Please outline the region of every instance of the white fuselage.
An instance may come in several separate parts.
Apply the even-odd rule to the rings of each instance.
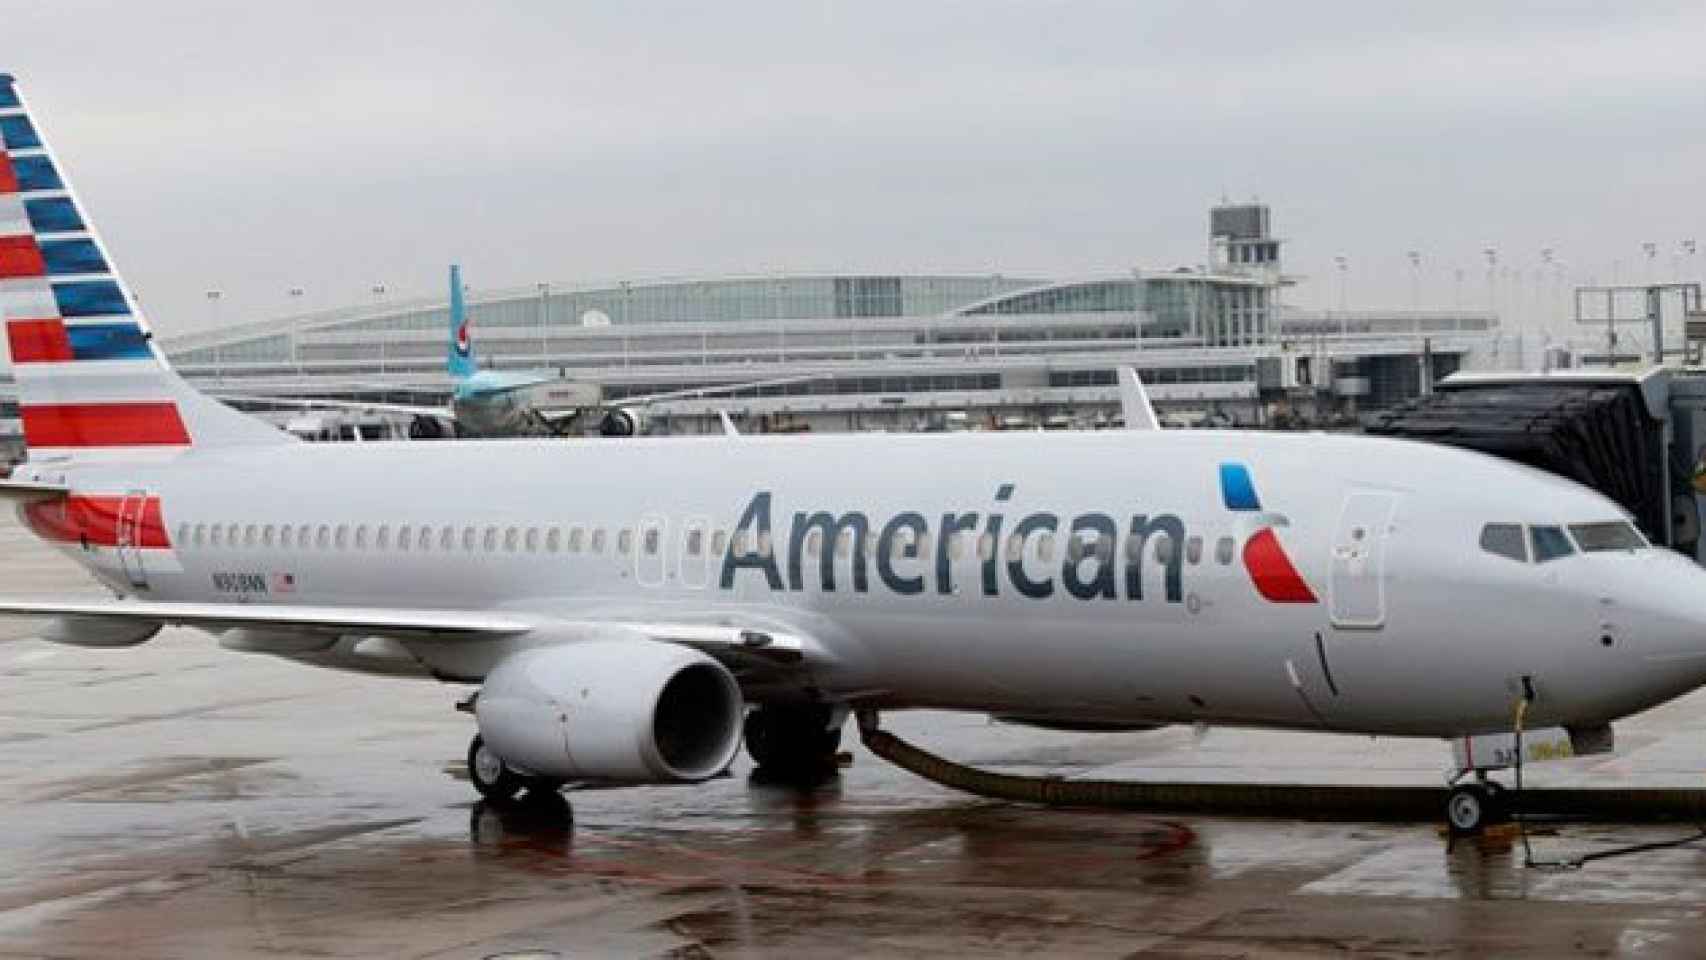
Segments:
[[[869,435],[277,446],[186,453],[157,463],[81,464],[64,478],[80,493],[158,497],[168,547],[114,548],[68,542],[63,547],[117,589],[149,600],[479,609],[582,618],[771,624],[810,636],[828,653],[809,679],[816,693],[866,704],[966,709],[1040,720],[1118,723],[1205,722],[1443,736],[1504,729],[1525,676],[1539,693],[1530,722],[1593,726],[1706,683],[1706,574],[1665,549],[1582,552],[1541,564],[1486,552],[1477,540],[1488,523],[1563,525],[1624,519],[1612,501],[1560,479],[1476,454],[1399,441],[1326,435],[1119,431],[1070,434]],[[1313,599],[1269,600],[1255,585],[1245,547],[1270,529]],[[478,680],[493,657],[423,642],[409,648],[441,675]],[[1246,469],[1261,509],[1231,509],[1221,470],[1228,463]],[[1086,547],[1070,544],[1076,521]]]

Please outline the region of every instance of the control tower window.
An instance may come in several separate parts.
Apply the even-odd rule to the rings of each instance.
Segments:
[[[1560,526],[1534,526],[1530,530],[1535,562],[1543,563],[1573,554],[1576,550]]]
[[[1488,524],[1481,530],[1480,547],[1487,552],[1523,563],[1528,560],[1522,526],[1518,524]]]

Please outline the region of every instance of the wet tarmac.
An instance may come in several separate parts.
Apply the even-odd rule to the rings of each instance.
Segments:
[[[587,791],[499,808],[475,803],[460,766],[472,722],[451,708],[463,688],[349,676],[219,650],[204,634],[176,630],[131,651],[85,651],[34,641],[26,624],[0,624],[0,957],[529,957],[1061,956],[1206,958],[1353,955],[1413,957],[1699,956],[1706,952],[1706,844],[1604,860],[1575,871],[1527,870],[1510,836],[1449,848],[1433,823],[1311,820],[1045,809],[977,800],[928,784],[858,749],[842,774],[810,789],[756,782],[744,757],[732,776],[699,786]],[[1185,728],[1130,734],[1073,735],[994,725],[973,716],[923,714],[885,717],[886,726],[949,757],[999,770],[1069,776],[1211,782],[1437,784],[1447,758],[1440,744]],[[1696,695],[1619,725],[1620,753],[1530,769],[1543,786],[1706,787],[1706,696]],[[8,520],[0,525],[0,592],[94,592],[65,561],[29,543]],[[1552,859],[1689,833],[1688,824],[1620,826],[1565,821],[1535,835],[1535,855]]]

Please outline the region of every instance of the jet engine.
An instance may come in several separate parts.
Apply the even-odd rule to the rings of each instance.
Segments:
[[[587,640],[523,651],[505,659],[489,672],[474,704],[483,744],[519,773],[554,779],[629,782],[701,781],[719,773],[731,763],[739,744],[745,704],[736,681],[723,665],[694,649],[635,637]]]
[[[626,437],[639,435],[645,429],[645,418],[641,410],[634,408],[614,407],[606,411],[599,424],[599,435],[606,437]]]

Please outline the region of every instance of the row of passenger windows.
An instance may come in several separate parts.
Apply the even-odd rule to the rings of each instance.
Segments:
[[[1633,550],[1647,547],[1648,543],[1632,524],[1621,521],[1568,524],[1568,531],[1561,525],[1525,525],[1510,523],[1491,523],[1484,526],[1480,536],[1480,546],[1487,552],[1521,562],[1543,563],[1576,553]]]
[[[546,527],[422,525],[205,524],[179,524],[177,542],[215,548],[405,552],[605,553],[611,540],[604,527]],[[726,530],[709,531],[702,525],[689,525],[682,544],[687,557],[721,556],[731,544]],[[1014,534],[1006,538],[1003,555],[1008,562],[1022,560],[1028,540],[1038,561],[1053,562],[1057,551],[1057,535],[1042,531],[1027,538]],[[625,527],[614,531],[614,549],[619,556],[633,554],[637,535],[642,553],[655,556],[661,549],[662,527],[648,524],[637,530]],[[1075,563],[1092,556],[1106,563],[1112,559],[1112,542],[1092,532],[1064,535],[1066,557]],[[990,560],[996,548],[995,536],[961,531],[948,536],[947,555],[956,562],[974,551],[980,561]],[[932,539],[928,534],[914,539],[907,530],[893,540],[895,556],[931,557]],[[760,534],[749,542],[746,533],[736,533],[732,544],[735,555],[772,555],[772,537]],[[1204,561],[1204,539],[1198,535],[1185,538],[1183,559],[1194,566]],[[1229,566],[1237,545],[1231,536],[1214,541],[1214,562]],[[1153,537],[1156,559],[1163,564],[1173,562],[1174,539],[1164,534]],[[822,529],[814,529],[803,539],[803,553],[817,559],[825,547]],[[849,558],[855,541],[854,531],[843,529],[832,547],[837,556]],[[1138,561],[1148,540],[1129,536],[1125,543],[1128,562]],[[877,536],[864,536],[864,553],[874,558]]]

